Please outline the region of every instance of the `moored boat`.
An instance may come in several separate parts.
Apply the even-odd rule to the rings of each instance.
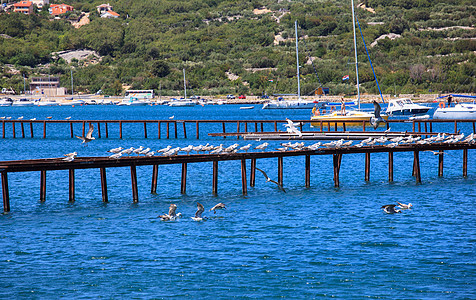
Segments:
[[[476,119],[476,103],[459,103],[454,106],[450,107],[441,107],[437,108],[433,115],[433,119]]]
[[[414,115],[425,114],[432,108],[418,104],[415,104],[411,99],[407,98],[397,99],[389,100],[389,104],[385,112],[389,115]]]

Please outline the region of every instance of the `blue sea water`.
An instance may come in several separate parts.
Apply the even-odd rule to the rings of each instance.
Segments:
[[[364,181],[364,154],[343,155],[339,188],[334,188],[331,156],[312,156],[311,161],[311,188],[305,189],[304,157],[284,158],[284,193],[257,172],[256,187],[248,187],[248,196],[242,196],[240,161],[219,162],[218,196],[212,196],[212,163],[188,164],[187,193],[180,195],[181,166],[160,166],[157,194],[150,194],[152,166],[138,167],[139,202],[133,205],[129,168],[112,168],[107,170],[109,204],[102,203],[99,170],[76,170],[76,202],[68,203],[68,171],[48,171],[47,176],[47,200],[39,203],[39,173],[8,173],[12,212],[0,216],[0,299],[99,298],[296,298],[303,299],[329,297],[354,299],[367,298],[393,299],[398,298],[425,299],[476,298],[476,265],[475,254],[476,218],[472,208],[476,199],[476,151],[469,150],[468,177],[462,178],[462,151],[452,151],[445,155],[443,177],[438,177],[438,157],[429,152],[420,153],[422,184],[417,184],[411,174],[413,153],[395,153],[394,158],[394,183],[387,182],[387,154],[372,154],[370,182]],[[69,124],[48,124],[47,139],[42,139],[42,124],[34,125],[35,136],[22,138],[17,125],[17,138],[13,140],[10,126],[6,131],[6,139],[0,139],[0,160],[58,157],[76,150],[79,156],[107,156],[106,151],[114,147],[150,147],[157,150],[168,145],[181,146],[204,144],[245,145],[248,141],[207,137],[208,132],[222,132],[221,125],[200,125],[200,140],[195,139],[195,124],[187,125],[188,140],[184,138],[180,126],[178,139],[157,139],[157,126],[149,124],[147,140],[143,135],[143,124],[124,125],[123,140],[119,139],[118,128],[110,124],[108,139],[97,139],[84,148],[78,139],[69,139]],[[63,119],[71,115],[73,119],[166,119],[170,116],[182,119],[309,119],[309,111],[263,110],[241,110],[235,105],[185,108],[92,106],[64,107],[0,108],[0,116]],[[414,208],[395,215],[384,214],[379,206],[396,202],[413,203]],[[156,216],[166,212],[172,202],[185,217],[175,222],[161,222]],[[259,159],[256,165],[277,180],[277,159]],[[201,222],[191,221],[198,201],[205,206],[208,220]],[[213,214],[207,210],[220,201],[228,208]],[[411,130],[410,124],[397,124],[394,129]],[[471,133],[470,125],[460,125],[462,132]],[[439,127],[452,132],[453,123]],[[236,131],[236,124],[229,124],[226,131]],[[81,124],[74,127],[75,134],[81,135]],[[276,147],[279,142],[270,142],[270,148]]]

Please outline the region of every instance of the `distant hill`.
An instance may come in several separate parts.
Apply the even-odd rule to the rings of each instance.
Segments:
[[[101,19],[95,7],[103,3],[99,1],[64,1],[76,9],[59,20],[53,20],[46,9],[31,16],[12,13],[0,13],[0,86],[23,89],[23,76],[59,75],[64,86],[69,86],[70,69],[73,69],[76,90],[84,92],[95,92],[100,89],[108,94],[120,94],[124,85],[136,89],[154,89],[164,95],[177,95],[182,93],[183,82],[182,69],[186,70],[188,87],[197,95],[295,93],[297,88],[294,20],[298,21],[302,94],[312,94],[320,86],[329,87],[332,94],[355,94],[355,75],[351,9],[350,0],[326,0],[279,1],[265,0],[244,1],[196,0],[187,1],[147,0],[118,0],[109,2],[119,17],[114,19]],[[439,1],[431,0],[369,0],[359,1],[355,0],[356,12],[382,92],[386,94],[444,92],[476,93],[476,31],[475,26],[476,4],[470,0]],[[358,30],[359,76],[363,92],[378,93],[374,77]],[[62,51],[84,49],[96,51],[102,58],[92,57],[68,62],[51,53]],[[89,21],[75,29],[68,19],[77,21],[82,12],[87,13]],[[349,75],[350,80],[342,81],[343,75]]]

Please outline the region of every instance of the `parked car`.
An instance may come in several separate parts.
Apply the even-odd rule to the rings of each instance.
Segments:
[[[230,94],[229,96],[228,94],[226,98],[229,99],[235,99],[235,96]]]
[[[246,99],[246,96],[245,95],[241,95],[237,98],[242,99]]]

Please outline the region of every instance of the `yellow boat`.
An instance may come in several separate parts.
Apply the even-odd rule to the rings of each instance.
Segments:
[[[321,114],[316,115],[316,114],[311,117],[311,126],[320,128],[322,120],[322,127],[333,126],[343,127],[344,122],[345,120],[345,126],[362,126],[364,121],[366,126],[371,126],[370,122],[370,118],[375,116],[373,113],[365,112],[356,110],[352,110],[346,111],[344,115],[340,110],[327,114],[319,115]],[[387,114],[381,116],[385,121],[389,119],[388,118]],[[383,126],[386,124],[382,122],[378,126]]]

